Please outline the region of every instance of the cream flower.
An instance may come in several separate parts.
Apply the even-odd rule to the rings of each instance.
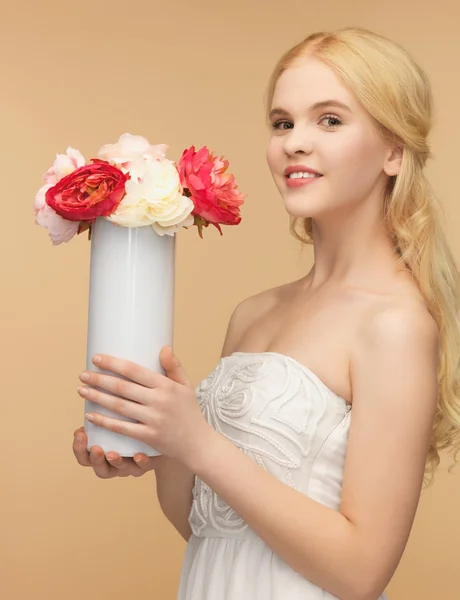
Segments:
[[[193,225],[194,218],[191,214],[194,208],[193,202],[183,194],[177,169],[172,161],[165,159],[160,161],[146,162],[139,181],[131,180],[127,181],[125,188],[126,194],[114,213],[106,218],[115,224],[126,227],[152,226],[159,235],[174,235],[181,227]]]
[[[142,136],[126,133],[121,135],[116,144],[106,144],[101,147],[98,153],[98,158],[105,160],[118,167],[124,173],[129,172],[130,176],[133,181],[137,181],[141,178],[147,164],[153,161],[164,160],[168,146],[164,144],[150,145],[148,140]]]

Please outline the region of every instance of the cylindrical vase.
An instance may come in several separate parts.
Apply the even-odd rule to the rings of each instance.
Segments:
[[[93,223],[91,235],[91,248],[86,369],[106,373],[93,364],[92,359],[95,354],[106,354],[132,361],[153,371],[165,374],[158,357],[163,345],[172,345],[173,339],[174,286],[175,264],[175,236],[160,236],[149,226],[131,228],[118,226],[101,216]],[[157,450],[139,440],[107,430],[85,420],[85,432],[88,438],[87,450],[96,445],[101,447],[105,454],[113,450],[124,457],[133,457],[137,452],[153,456],[161,454]],[[95,403],[85,400],[85,413],[94,412],[120,420],[137,421],[113,412]]]

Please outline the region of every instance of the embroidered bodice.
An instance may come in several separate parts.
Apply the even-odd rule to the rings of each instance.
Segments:
[[[262,467],[281,481],[335,509],[339,508],[341,489],[341,475],[345,454],[348,431],[350,405],[334,393],[309,369],[290,357],[276,353],[248,353],[236,352],[221,360],[214,371],[199,384],[196,391],[201,410],[210,424]],[[243,520],[203,482],[195,477],[192,508],[189,520],[193,533],[197,536],[215,535],[244,537],[250,535]],[[323,466],[329,464],[332,458],[334,464],[329,467],[329,478],[324,477]]]

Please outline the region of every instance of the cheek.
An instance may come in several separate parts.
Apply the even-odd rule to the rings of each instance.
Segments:
[[[280,146],[276,142],[277,140],[272,138],[269,142],[267,146],[266,155],[266,159],[269,167],[272,171],[276,170],[280,168],[281,150]]]
[[[345,180],[353,180],[357,181],[362,180],[364,174],[371,174],[375,173],[381,160],[379,155],[378,148],[368,139],[362,136],[354,134],[355,135],[349,135],[340,139],[336,138],[330,145],[325,155],[326,166],[325,170],[333,175],[338,175]]]

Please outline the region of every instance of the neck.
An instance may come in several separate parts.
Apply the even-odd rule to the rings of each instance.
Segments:
[[[393,246],[392,241],[384,224],[381,210],[373,209],[371,201],[360,205],[354,210],[345,215],[338,211],[333,215],[322,215],[320,219],[313,218],[312,229],[314,256],[314,265],[307,277],[309,290],[316,290],[326,285],[354,287],[378,287],[386,279],[401,271],[406,271],[405,267],[397,262],[399,255]]]

